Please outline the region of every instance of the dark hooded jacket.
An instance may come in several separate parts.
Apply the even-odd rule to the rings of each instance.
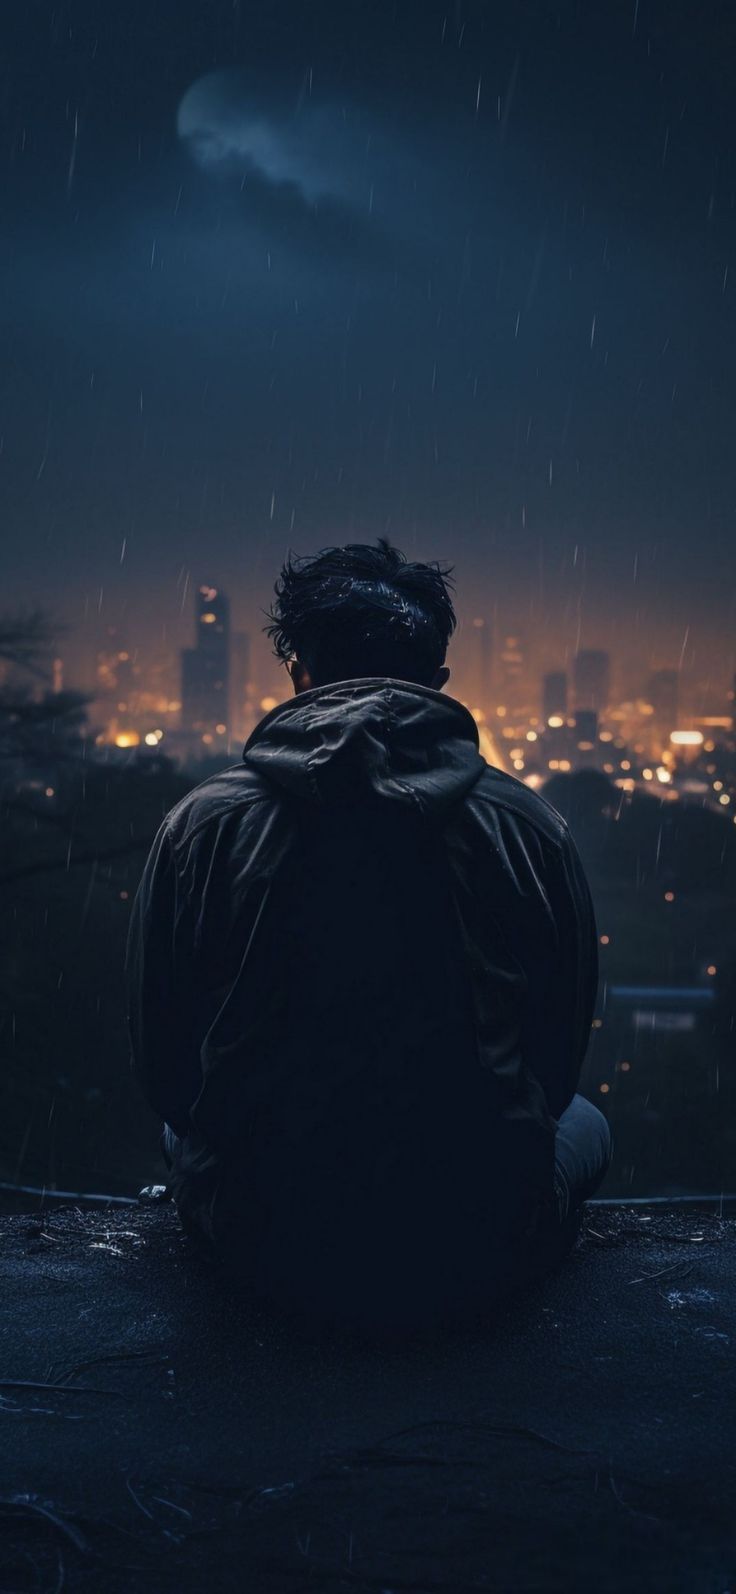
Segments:
[[[451,1262],[460,1231],[487,1249],[525,1235],[552,1194],[555,1121],[573,1097],[590,1029],[596,986],[596,936],[588,888],[564,821],[538,794],[483,761],[472,716],[452,697],[395,679],[360,679],[314,689],[281,704],[257,726],[238,765],[206,781],[169,813],[154,843],[134,906],[127,959],[134,1069],[150,1103],[183,1142],[173,1181],[181,1211],[216,1239],[237,1227],[241,1247],[313,1268],[315,1255],[358,1255],[382,1233],[416,1252],[419,1232]]]

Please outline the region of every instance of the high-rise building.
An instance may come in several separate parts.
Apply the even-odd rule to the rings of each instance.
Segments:
[[[251,678],[251,659],[250,636],[245,632],[234,632],[232,638],[230,684],[230,710],[233,736],[245,739],[253,727],[255,710],[254,699],[254,687]]]
[[[543,680],[542,707],[545,722],[556,718],[565,719],[567,715],[568,703],[568,678],[565,671],[553,671],[544,675]]]
[[[196,630],[196,646],[182,651],[182,729],[199,734],[207,742],[224,744],[229,728],[230,641],[229,604],[224,594],[214,586],[202,585],[195,594]]]
[[[467,700],[472,710],[480,709],[486,715],[490,708],[490,694],[492,674],[492,635],[490,623],[484,617],[475,616],[467,629],[465,681]]]
[[[574,672],[575,686],[575,710],[593,709],[599,715],[604,713],[610,702],[610,658],[608,653],[602,650],[589,649],[580,651],[576,656]]]
[[[499,678],[498,687],[500,699],[508,714],[512,715],[524,706],[526,693],[525,662],[522,638],[517,634],[504,636],[499,659]]]
[[[575,725],[578,742],[578,748],[592,750],[598,735],[598,712],[594,709],[587,708],[577,710],[575,716]]]
[[[653,673],[649,681],[648,695],[653,711],[653,724],[659,736],[668,739],[672,730],[677,728],[678,714],[679,671],[669,668],[659,670]]]

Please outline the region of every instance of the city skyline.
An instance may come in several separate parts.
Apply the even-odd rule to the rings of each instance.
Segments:
[[[670,798],[701,796],[716,808],[736,799],[734,720],[735,681],[713,701],[698,701],[678,670],[663,668],[638,681],[628,696],[622,689],[616,660],[604,649],[579,649],[565,670],[540,670],[538,650],[531,656],[522,635],[504,630],[497,636],[489,619],[477,614],[463,632],[452,693],[469,708],[478,725],[481,751],[488,761],[537,787],[554,774],[598,769],[626,792],[653,782]],[[129,753],[138,749],[164,752],[186,765],[208,758],[230,758],[261,718],[292,692],[282,671],[275,691],[270,689],[274,674],[261,676],[249,633],[232,628],[230,595],[207,582],[191,591],[193,635],[177,655],[159,656],[151,672],[125,645],[125,636],[110,627],[96,656],[94,684],[89,691],[91,732],[97,745]],[[55,690],[64,676],[63,659],[54,660]]]
[[[686,631],[677,650],[642,646],[634,653],[612,627],[612,642],[606,647],[575,646],[575,628],[569,623],[565,634],[558,634],[552,625],[546,632],[529,620],[525,626],[517,624],[514,616],[496,606],[478,614],[477,592],[475,607],[461,604],[456,593],[458,628],[450,642],[447,659],[451,669],[450,692],[461,683],[466,696],[473,696],[472,679],[493,672],[495,690],[500,690],[503,673],[502,655],[508,642],[521,648],[519,668],[527,688],[547,674],[567,674],[570,705],[575,701],[575,660],[606,653],[614,676],[614,689],[619,697],[651,695],[654,683],[678,678],[680,700],[696,699],[698,711],[704,712],[708,699],[716,706],[729,691],[736,669],[728,667],[736,656],[725,650],[719,653],[714,670],[706,668]],[[97,657],[105,633],[118,636],[126,650],[133,652],[146,670],[167,655],[172,659],[191,647],[193,614],[198,592],[211,583],[208,578],[201,586],[185,580],[174,626],[161,621],[153,633],[144,623],[138,606],[109,626],[101,608],[80,627],[58,628],[59,649],[65,656],[67,679],[88,692],[94,685]],[[265,607],[273,591],[267,588],[262,606],[228,590],[232,635],[248,636],[249,663],[271,692],[284,674],[263,631],[266,620]],[[213,590],[225,591],[224,584],[211,582]]]

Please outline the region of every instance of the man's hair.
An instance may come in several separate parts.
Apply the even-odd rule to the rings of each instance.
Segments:
[[[383,537],[376,545],[356,544],[322,549],[316,555],[301,557],[290,554],[275,584],[275,599],[265,631],[273,640],[276,656],[285,664],[297,658],[306,666],[314,685],[363,677],[392,677],[428,686],[445,659],[448,642],[457,622],[451,597],[451,567],[432,563],[410,562]]]

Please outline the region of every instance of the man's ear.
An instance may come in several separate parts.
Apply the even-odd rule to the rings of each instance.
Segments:
[[[289,671],[294,688],[295,695],[312,689],[313,684],[308,669],[299,659],[295,659],[289,666]]]
[[[442,667],[436,673],[432,683],[432,689],[440,692],[450,679],[450,671],[449,667]]]

